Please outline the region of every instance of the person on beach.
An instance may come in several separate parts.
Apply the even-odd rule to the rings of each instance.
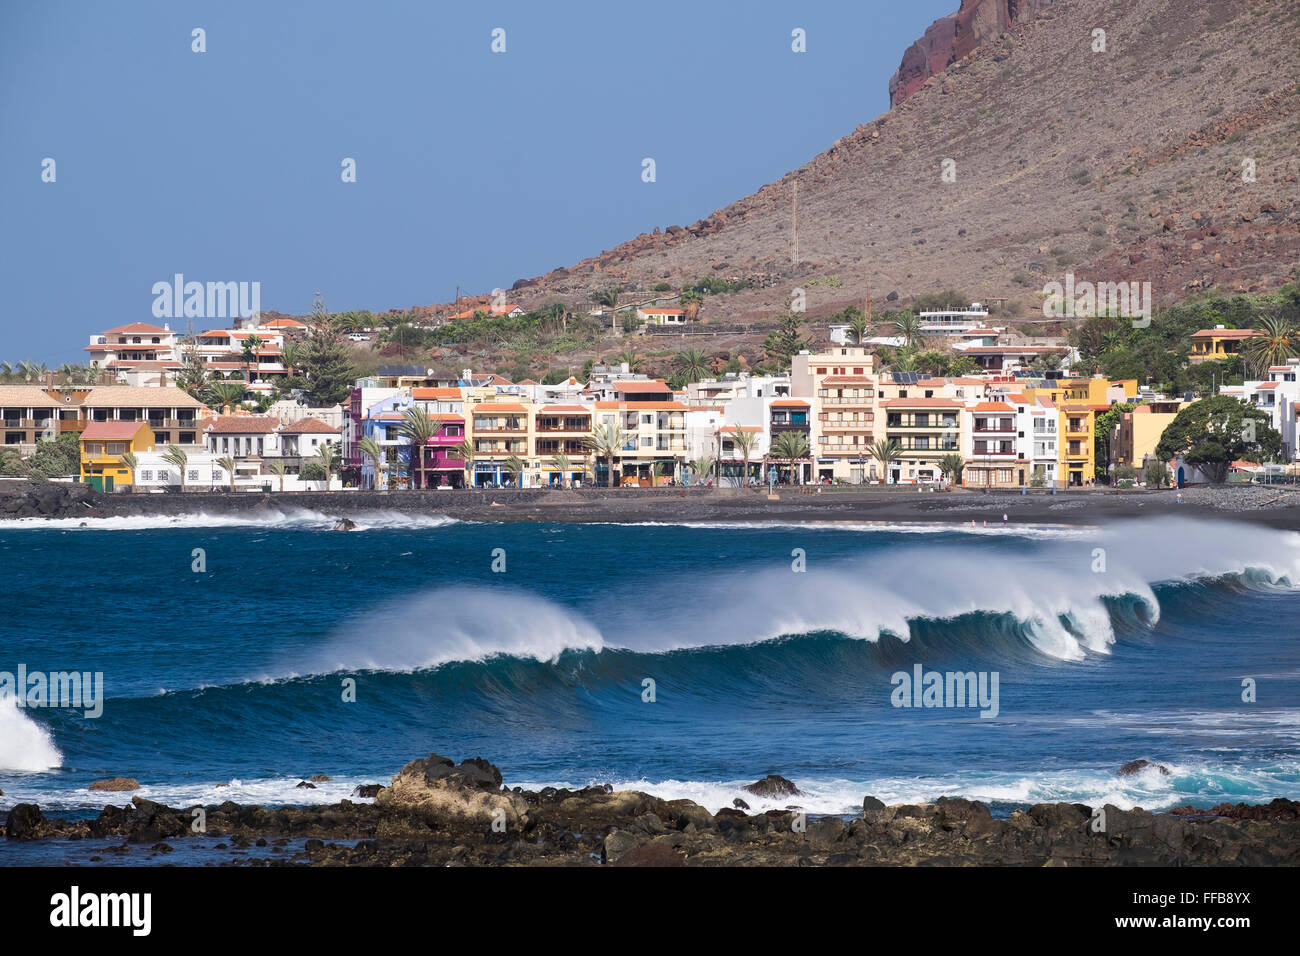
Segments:
[[[1005,512],[1002,517],[1002,522],[1005,526],[1008,522],[1008,516]]]

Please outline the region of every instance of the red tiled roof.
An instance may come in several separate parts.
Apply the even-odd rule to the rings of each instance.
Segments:
[[[147,427],[144,421],[105,421],[90,423],[81,433],[82,440],[90,439],[95,440],[130,440],[139,432],[142,427]]]
[[[326,424],[314,418],[304,418],[284,426],[280,429],[283,434],[306,434],[310,433],[321,434],[338,434],[340,429]]]
[[[260,416],[222,416],[204,430],[219,434],[270,434],[275,430],[278,424],[276,419]]]
[[[1235,338],[1250,337],[1262,334],[1259,330],[1251,329],[1228,329],[1207,329],[1198,331],[1192,334],[1191,338]]]
[[[988,401],[981,402],[972,407],[970,410],[976,412],[1011,412],[1015,410],[1004,402],[997,402]]]
[[[810,407],[810,402],[800,399],[780,399],[775,400],[771,403],[772,407]]]
[[[527,409],[522,404],[504,403],[481,403],[469,409],[474,415],[485,413],[526,413]]]
[[[172,334],[169,330],[146,323],[134,323],[107,330],[104,334]]]
[[[423,387],[412,389],[412,396],[414,400],[426,401],[431,400],[459,400],[463,397],[458,387]]]
[[[625,381],[616,381],[612,383],[613,390],[620,392],[671,392],[672,390],[666,383],[661,380]]]
[[[569,413],[585,413],[589,414],[592,410],[592,406],[586,405],[546,405],[536,409],[536,414],[541,415],[549,413],[556,413],[560,412]]]

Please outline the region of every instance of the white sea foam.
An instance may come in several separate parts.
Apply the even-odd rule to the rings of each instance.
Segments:
[[[456,523],[456,519],[441,515],[412,514],[396,510],[341,511],[339,516],[304,508],[274,506],[264,509],[225,514],[191,513],[175,515],[148,515],[59,518],[19,518],[4,522],[2,528],[19,530],[112,531],[143,531],[177,529],[208,529],[239,528],[312,531],[331,530],[342,515],[351,519],[356,525],[355,531],[433,529]]]
[[[7,696],[0,699],[0,771],[40,772],[61,767],[62,755],[54,743],[49,731],[20,709],[13,698]]]

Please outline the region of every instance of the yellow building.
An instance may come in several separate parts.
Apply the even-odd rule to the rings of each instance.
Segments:
[[[900,458],[890,463],[885,479],[892,484],[937,481],[941,478],[939,462],[945,455],[960,454],[962,443],[962,431],[965,424],[964,405],[957,400],[944,398],[899,397],[881,402],[885,418],[885,437],[898,443],[901,450]]]
[[[595,403],[596,427],[613,425],[629,435],[621,456],[615,463],[621,484],[651,485],[656,479],[656,465],[661,482],[676,475],[678,468],[684,463],[687,451],[686,406],[678,401],[599,401]],[[598,483],[604,483],[604,471],[608,463],[597,461]]]
[[[878,380],[874,368],[874,356],[862,346],[839,346],[824,352],[795,354],[792,361],[792,395],[812,400],[813,421],[809,438],[817,480],[828,478],[859,482],[871,476],[871,447],[885,432],[876,418],[879,407]]]
[[[521,483],[519,476],[512,475],[505,466],[507,460],[515,456],[524,461],[523,487],[531,486],[536,478],[537,461],[532,454],[534,406],[528,399],[515,396],[503,396],[493,393],[488,400],[481,400],[481,395],[472,395],[465,400],[466,436],[473,443],[474,457],[471,483],[476,486],[495,484],[510,486]]]
[[[1191,335],[1192,349],[1188,359],[1194,364],[1215,360],[1238,358],[1243,342],[1261,333],[1255,329],[1229,329],[1222,326],[1217,326],[1212,329],[1201,330]]]
[[[1111,380],[1101,377],[1060,379],[1063,392],[1063,402],[1071,403],[1106,406],[1135,397],[1137,393],[1138,384],[1136,379],[1118,380]]]
[[[1059,464],[1058,473],[1066,482],[1068,486],[1077,487],[1082,486],[1095,478],[1095,458],[1094,439],[1095,407],[1086,405],[1061,405],[1060,409],[1059,434]]]
[[[155,439],[153,429],[144,421],[104,421],[89,423],[80,434],[80,478],[83,483],[89,484],[97,490],[112,491],[117,486],[135,484],[132,470],[123,460],[123,455],[153,450]]]
[[[1111,462],[1117,465],[1129,465],[1140,469],[1148,457],[1153,457],[1162,434],[1186,403],[1178,400],[1146,403],[1124,414],[1114,428],[1109,440]]]

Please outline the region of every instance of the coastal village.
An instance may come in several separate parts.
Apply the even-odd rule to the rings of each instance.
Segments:
[[[1207,480],[1193,464],[1155,455],[1165,429],[1195,396],[1157,394],[1134,378],[1115,380],[1079,367],[1078,352],[1067,345],[1014,344],[979,302],[921,314],[915,330],[928,343],[940,343],[975,371],[944,376],[882,368],[875,351],[900,344],[898,338],[865,336],[862,328],[830,324],[823,347],[798,350],[783,373],[733,372],[688,382],[683,388],[612,362],[554,384],[412,365],[388,365],[352,382],[344,402],[318,407],[276,385],[293,372],[308,324],[282,317],[182,336],[167,325],[134,322],[91,335],[86,375],[38,370],[34,381],[0,385],[5,474],[16,478],[41,444],[74,434],[78,444],[74,474],[46,476],[116,492],[387,490],[407,489],[712,486],[909,485],[920,488],[1065,489],[1107,484],[1181,487]],[[1290,461],[1297,456],[1298,363],[1294,359],[1269,367],[1266,378],[1218,389],[1268,414]],[[1256,330],[1216,327],[1195,333],[1190,364],[1235,356]],[[635,313],[645,327],[686,323],[686,310],[649,304]],[[181,388],[187,363],[200,365],[210,380],[203,388]],[[1231,470],[1251,477],[1282,466],[1234,460]],[[517,317],[523,310],[505,303],[492,311]]]

